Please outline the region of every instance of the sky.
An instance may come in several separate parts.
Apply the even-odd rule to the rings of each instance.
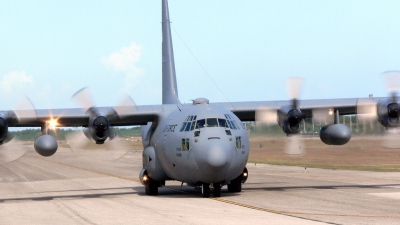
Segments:
[[[388,95],[381,73],[388,70],[400,70],[400,1],[328,1],[310,0],[306,1],[230,0],[211,0],[195,1],[169,0],[179,97],[182,102],[189,103],[193,99],[206,96],[211,102],[281,100],[289,99],[286,89],[286,79],[293,76],[304,78],[300,99],[350,98]],[[0,7],[0,110],[14,109],[25,96],[29,97],[36,108],[64,108],[79,107],[70,100],[73,94],[83,87],[90,86],[96,106],[116,106],[124,94],[129,94],[138,105],[161,104],[161,0],[135,0],[119,1],[89,0],[85,1],[71,0],[50,1],[24,0],[15,1],[2,0]]]

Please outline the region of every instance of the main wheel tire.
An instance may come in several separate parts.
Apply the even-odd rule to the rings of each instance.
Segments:
[[[231,183],[227,185],[228,187],[228,191],[231,192],[241,192],[242,188],[242,175],[240,175],[240,176],[229,182]]]
[[[218,183],[214,183],[213,186],[214,187],[213,192],[214,197],[221,197],[221,184],[219,181]]]
[[[202,197],[205,198],[209,198],[210,194],[210,188],[209,184],[205,183],[203,183],[202,186]]]
[[[148,183],[145,187],[146,195],[154,196],[159,194],[158,193],[159,182],[154,180],[150,178],[149,179]]]

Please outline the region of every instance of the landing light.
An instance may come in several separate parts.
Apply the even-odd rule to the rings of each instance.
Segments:
[[[56,119],[51,119],[48,121],[49,127],[49,129],[55,129],[56,128],[58,124]]]
[[[143,181],[145,182],[149,179],[148,178],[145,174],[143,177]]]
[[[243,176],[246,177],[248,176],[248,173],[243,173]]]
[[[333,110],[331,109],[329,109],[329,115],[333,115]]]

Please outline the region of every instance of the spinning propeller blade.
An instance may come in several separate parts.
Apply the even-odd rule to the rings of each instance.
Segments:
[[[7,129],[5,131],[7,136],[5,141],[0,145],[0,163],[8,163],[16,160],[23,156],[29,149],[29,146],[24,145],[21,141],[16,140],[12,134],[8,130],[8,124],[3,124],[2,125],[3,129]],[[31,121],[35,121],[37,117],[35,108],[29,98],[24,98],[17,103],[13,110],[17,118],[18,122],[25,123]],[[5,122],[5,120],[2,120],[3,123]]]
[[[120,118],[123,118],[128,115],[132,114],[132,112],[136,111],[136,105],[130,96],[126,95],[118,105],[114,107],[110,108],[103,112],[99,110],[103,110],[105,109],[95,108],[92,98],[93,99],[90,91],[87,87],[81,89],[76,93],[72,96],[71,100],[77,103],[86,110],[93,116],[96,118],[93,123],[100,128],[109,129],[107,139],[103,142],[105,143],[100,145],[95,143],[91,135],[92,135],[90,129],[86,128],[74,132],[66,137],[67,140],[72,150],[78,152],[85,149],[93,149],[118,150],[119,153],[115,153],[118,151],[113,151],[114,157],[110,158],[120,157],[125,154],[129,149],[121,145],[120,141],[113,141],[116,136],[113,131],[113,127],[109,126],[109,121]],[[99,120],[104,121],[100,124],[97,124]]]

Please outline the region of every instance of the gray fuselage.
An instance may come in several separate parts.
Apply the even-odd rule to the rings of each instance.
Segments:
[[[249,141],[247,132],[238,118],[230,111],[218,105],[200,104],[195,105],[181,105],[164,112],[160,117],[159,122],[154,131],[151,131],[150,126],[142,128],[144,136],[144,148],[149,147],[154,148],[157,161],[165,174],[167,179],[177,180],[191,184],[195,184],[199,182],[207,183],[226,182],[234,179],[240,175],[245,167],[248,158],[249,150]],[[149,160],[144,157],[144,164]]]

